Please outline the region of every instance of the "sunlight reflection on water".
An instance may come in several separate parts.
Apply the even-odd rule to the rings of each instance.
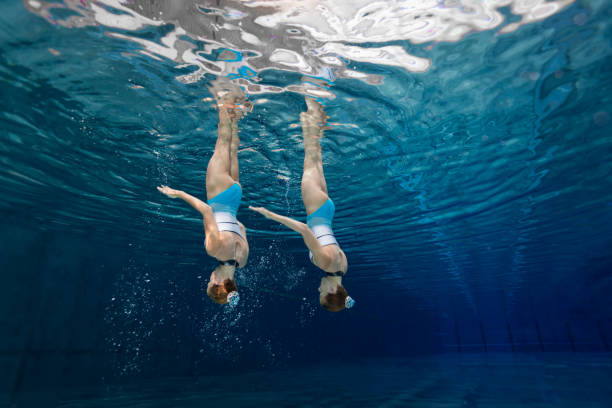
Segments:
[[[472,32],[496,30],[501,34],[515,31],[521,26],[545,19],[571,4],[573,0],[535,1],[513,0],[489,0],[484,2],[467,0],[358,1],[342,2],[327,0],[296,1],[292,0],[194,1],[151,2],[144,0],[65,1],[61,3],[36,0],[23,0],[27,9],[58,25],[75,28],[97,25],[107,28],[106,35],[137,43],[143,48],[138,51],[154,59],[165,58],[178,64],[177,68],[189,67],[192,72],[176,77],[183,83],[197,82],[206,74],[223,75],[242,80],[250,93],[266,93],[283,91],[280,87],[258,85],[256,75],[266,69],[281,69],[334,81],[340,78],[354,78],[375,84],[383,79],[378,75],[364,72],[351,66],[351,62],[372,63],[384,66],[396,66],[415,73],[428,71],[432,63],[426,51],[418,50],[419,56],[409,54],[403,46],[393,44],[402,41],[419,44],[444,42],[456,42]],[[161,30],[155,39],[147,35],[154,26]],[[291,90],[306,93],[310,91],[297,85]]]

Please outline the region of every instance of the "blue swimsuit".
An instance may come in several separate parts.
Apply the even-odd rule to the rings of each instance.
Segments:
[[[208,205],[212,208],[213,212],[219,231],[228,231],[233,232],[239,235],[244,239],[240,226],[236,218],[237,211],[241,202],[242,190],[239,184],[235,183],[230,187],[207,201]]]
[[[329,199],[313,213],[307,216],[307,224],[315,236],[321,246],[334,245],[339,245],[334,235],[332,228],[332,223],[335,211],[335,206],[332,200]],[[309,252],[309,256],[312,262],[312,252]]]

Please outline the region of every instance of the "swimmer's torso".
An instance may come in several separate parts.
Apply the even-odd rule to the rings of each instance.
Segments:
[[[321,249],[321,254],[313,254],[312,261],[315,265],[326,272],[337,272],[339,271],[346,272],[348,268],[347,258],[339,246],[335,244],[324,246]]]
[[[227,231],[219,231],[220,241],[217,245],[210,242],[208,235],[205,239],[205,248],[208,255],[221,261],[225,261],[233,259],[237,261],[240,267],[245,266],[247,262],[249,253],[249,248],[247,240],[243,238],[239,235],[233,232]],[[244,227],[240,222],[240,228],[244,237],[246,237],[246,232]]]
[[[335,211],[335,206],[332,200],[328,198],[325,203],[312,213],[307,216],[307,225],[321,246],[320,250],[315,254],[310,253],[312,262],[317,266],[326,272],[347,272],[347,260],[345,255],[339,246],[332,229],[332,223]]]
[[[209,237],[206,237],[206,250],[209,255],[221,261],[236,260],[241,267],[246,264],[249,252],[249,248],[246,237],[245,226],[236,219],[236,215],[241,201],[242,191],[241,185],[237,182],[214,196],[208,199],[208,203],[212,208],[216,224],[219,232],[220,240],[219,244],[208,243]]]

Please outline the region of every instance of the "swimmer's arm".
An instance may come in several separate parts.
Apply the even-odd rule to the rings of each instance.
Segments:
[[[161,186],[156,188],[170,198],[179,198],[186,202],[201,214],[203,218],[206,238],[206,249],[210,252],[214,252],[214,246],[220,243],[220,238],[217,226],[211,207],[207,204],[199,199],[181,190],[176,190],[166,186]]]
[[[300,222],[288,217],[280,215],[268,210],[263,207],[255,207],[249,206],[249,209],[259,213],[269,219],[276,221],[301,234],[307,228],[306,224]]]
[[[165,195],[171,198],[179,198],[186,202],[199,212],[202,216],[206,218],[208,214],[212,214],[212,210],[208,204],[193,196],[181,190],[176,190],[164,185],[160,186],[156,188]]]
[[[277,214],[262,207],[250,207],[250,209],[263,215],[267,218],[276,221],[301,234],[305,243],[308,248],[314,255],[321,254],[322,247],[312,232],[307,225],[303,223],[288,217]]]

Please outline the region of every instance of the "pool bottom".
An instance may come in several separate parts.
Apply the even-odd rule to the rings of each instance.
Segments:
[[[6,397],[0,406],[15,407],[43,406],[80,407],[252,407],[398,407],[611,407],[612,401],[612,356],[608,354],[509,354],[450,354],[400,359],[367,360],[357,363],[335,363],[258,371],[232,376],[211,376],[151,380],[128,385],[109,385],[97,388],[56,390],[52,393],[39,391],[24,393],[15,397],[9,402]]]

